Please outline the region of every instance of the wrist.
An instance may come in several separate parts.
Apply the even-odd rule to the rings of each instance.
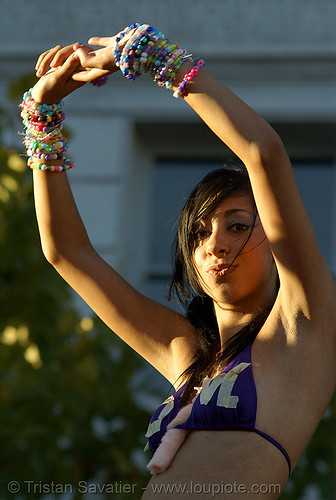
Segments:
[[[192,61],[186,61],[181,66],[176,74],[176,76],[172,82],[172,90],[176,91],[186,75],[190,72],[194,65]]]

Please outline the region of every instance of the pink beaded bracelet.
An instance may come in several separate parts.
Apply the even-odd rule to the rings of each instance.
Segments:
[[[199,58],[196,62],[195,66],[190,70],[190,72],[185,75],[182,81],[177,90],[173,93],[173,97],[178,98],[185,92],[188,86],[194,78],[195,78],[199,71],[204,65],[205,64],[203,59]]]

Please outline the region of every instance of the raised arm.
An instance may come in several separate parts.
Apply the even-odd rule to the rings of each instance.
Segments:
[[[173,311],[143,296],[132,287],[96,253],[92,246],[78,211],[71,191],[66,172],[58,172],[42,171],[37,169],[43,160],[34,157],[34,192],[37,217],[43,251],[47,259],[74,290],[76,290],[109,327],[172,382],[177,379],[181,371],[180,366],[187,365],[190,361],[193,329],[187,320]],[[32,91],[32,96],[36,102],[50,104],[55,102],[71,91],[82,85],[72,80],[72,75],[78,68],[78,59],[72,55],[61,68],[41,78]]]
[[[259,215],[271,246],[280,277],[282,297],[293,312],[299,308],[308,318],[314,317],[316,321],[328,314],[331,322],[335,315],[336,294],[334,280],[320,251],[316,237],[297,188],[289,159],[282,143],[275,131],[253,110],[228,89],[205,72],[201,71],[190,86],[184,99],[213,131],[243,162],[247,167]],[[187,63],[182,70],[188,71]]]

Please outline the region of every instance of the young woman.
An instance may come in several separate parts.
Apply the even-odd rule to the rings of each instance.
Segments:
[[[335,388],[336,360],[336,292],[334,280],[320,251],[315,235],[296,186],[288,157],[279,137],[265,121],[228,89],[205,72],[200,61],[195,62],[148,25],[133,25],[114,37],[89,39],[89,43],[103,47],[97,50],[77,44],[63,48],[58,46],[40,55],[36,74],[41,77],[26,100],[27,146],[32,157],[28,163],[33,168],[36,209],[43,250],[46,258],[104,321],[107,325],[169,380],[177,391],[155,412],[147,432],[150,448],[155,453],[150,465],[153,474],[143,498],[206,498],[211,494],[224,498],[278,498],[327,407]],[[173,288],[190,303],[186,317],[141,295],[97,255],[89,240],[72,196],[66,173],[52,171],[65,165],[61,150],[52,160],[40,154],[34,144],[34,116],[45,112],[33,102],[52,105],[83,84],[119,70],[127,77],[136,77],[142,72],[148,73],[158,82],[172,88],[240,159],[244,166],[220,170],[211,174],[196,187],[186,204],[180,217]],[[37,133],[40,141],[52,141],[41,136],[50,132],[48,128]]]

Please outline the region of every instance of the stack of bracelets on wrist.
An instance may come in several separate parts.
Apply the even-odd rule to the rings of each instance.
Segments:
[[[159,85],[171,89],[173,81],[178,71],[184,62],[193,60],[190,54],[186,55],[186,50],[178,47],[176,44],[172,44],[160,31],[147,24],[139,25],[138,22],[127,27],[117,35],[114,47],[114,55],[116,64],[126,78],[132,81],[146,73]],[[189,84],[195,77],[199,71],[204,65],[204,61],[198,58],[194,67],[191,70],[183,79],[177,90],[172,95],[177,98],[183,95],[186,91]],[[133,30],[133,32],[121,51],[119,48],[120,41]]]
[[[63,157],[64,153],[68,148],[68,144],[66,139],[62,134],[63,122],[65,118],[64,112],[62,111],[64,103],[60,101],[56,104],[51,105],[43,104],[39,104],[32,98],[31,89],[23,95],[23,101],[20,105],[22,109],[21,115],[26,131],[25,138],[23,142],[26,146],[28,158],[27,164],[31,169],[47,170],[53,172],[58,172],[72,168],[73,166],[69,159]],[[42,160],[46,161],[55,160],[62,161],[64,165],[53,165],[42,163],[36,160]]]

